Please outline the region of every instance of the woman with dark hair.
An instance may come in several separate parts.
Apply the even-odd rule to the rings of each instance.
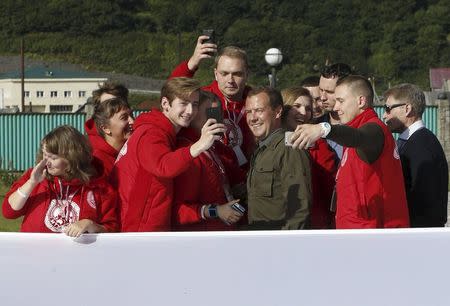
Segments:
[[[116,158],[120,150],[132,133],[134,120],[131,110],[127,102],[118,98],[112,98],[96,104],[94,109],[93,120],[87,121],[85,125],[85,129],[87,133],[93,149],[94,164],[100,175],[109,176],[113,167]]]
[[[312,147],[307,148],[312,160],[311,174],[313,199],[311,210],[311,229],[326,229],[334,227],[334,215],[330,210],[333,191],[335,183],[335,178],[337,167],[335,154],[324,139],[319,139]],[[287,131],[294,131],[298,125],[309,123],[313,120],[312,103],[312,98],[308,90],[302,87],[291,87],[281,91],[284,104],[282,116],[282,120],[284,127]]]
[[[86,138],[74,128],[66,125],[54,129],[42,139],[37,156],[37,165],[25,172],[23,176],[14,183],[4,199],[2,207],[4,218],[13,219],[24,216],[21,228],[21,232],[63,232],[72,237],[77,237],[84,233],[114,232],[119,229],[117,210],[117,201],[118,197],[116,191],[106,182],[105,178],[95,178],[96,171],[92,164],[91,148]]]

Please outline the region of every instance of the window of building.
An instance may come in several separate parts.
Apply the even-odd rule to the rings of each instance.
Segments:
[[[50,112],[72,112],[73,105],[50,105]]]
[[[24,91],[24,96],[26,97],[30,97],[30,92],[28,91]]]
[[[57,91],[51,91],[50,93],[50,97],[57,97]]]
[[[80,98],[84,98],[86,95],[86,91],[79,91],[79,96]]]
[[[72,92],[70,91],[64,91],[64,96],[65,98],[69,98],[72,97]]]
[[[38,97],[39,98],[44,96],[44,92],[42,91],[37,91],[36,93],[36,97]]]

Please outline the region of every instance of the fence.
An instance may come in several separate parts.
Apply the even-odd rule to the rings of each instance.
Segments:
[[[23,171],[31,167],[35,162],[35,158],[41,139],[54,128],[64,124],[71,125],[84,134],[84,123],[86,120],[86,115],[82,113],[78,114],[72,113],[25,113],[23,114],[0,114],[0,169]],[[135,116],[139,115],[143,111],[134,111]]]
[[[40,140],[50,131],[54,128],[60,125],[67,124],[72,125],[80,131],[84,133],[84,123],[86,119],[85,114],[41,113],[25,113],[23,114],[0,114],[0,168],[12,170],[22,171],[32,166],[35,161],[35,156],[38,149]],[[437,132],[437,106],[428,106],[425,111],[423,118],[426,127],[436,134]],[[380,105],[374,108],[380,118],[383,113],[383,109]],[[143,111],[135,111],[133,115],[137,116]]]

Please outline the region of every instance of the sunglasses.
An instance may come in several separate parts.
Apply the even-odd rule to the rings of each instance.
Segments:
[[[402,106],[406,105],[406,103],[402,103],[398,104],[388,105],[390,106],[386,105],[383,106],[383,107],[385,111],[385,112],[389,114],[392,109]]]

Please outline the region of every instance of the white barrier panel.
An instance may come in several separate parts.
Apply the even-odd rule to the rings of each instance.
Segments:
[[[86,235],[77,242],[63,235],[43,234],[0,233],[0,305],[11,305],[137,305],[172,306],[207,305],[296,306],[300,305],[347,306],[387,305],[398,306],[450,306],[450,263],[450,229],[406,229],[398,230],[252,232],[113,234]]]

